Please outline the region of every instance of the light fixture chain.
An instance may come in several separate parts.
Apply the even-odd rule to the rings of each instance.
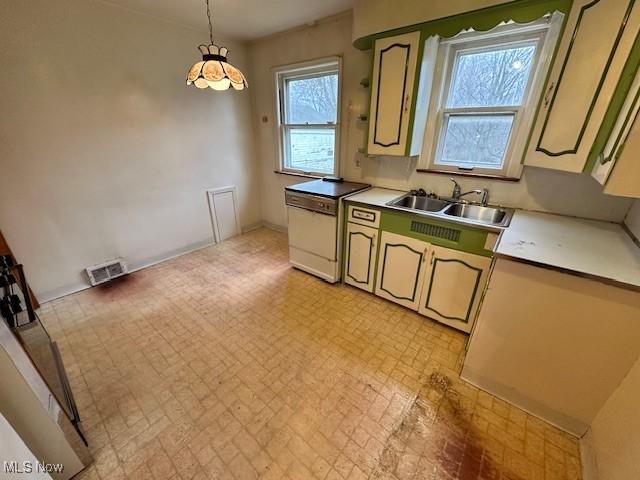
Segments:
[[[205,0],[207,13],[209,30],[210,40],[210,44],[213,44],[213,30],[211,16],[209,1],[210,0]]]

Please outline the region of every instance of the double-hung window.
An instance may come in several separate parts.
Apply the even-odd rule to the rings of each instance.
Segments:
[[[550,18],[537,23],[523,26],[515,24],[505,25],[486,33],[466,33],[441,42],[438,51],[438,58],[426,138],[432,139],[426,150],[428,157],[428,169],[436,170],[508,177],[518,177],[521,171],[520,161],[527,139],[527,133],[531,126],[535,101],[539,96],[555,38],[548,42]]]
[[[337,158],[339,137],[340,61],[337,57],[280,69],[276,72],[278,109],[278,127],[280,139],[280,159],[279,169],[284,172],[301,173],[315,175],[334,175],[338,173]]]

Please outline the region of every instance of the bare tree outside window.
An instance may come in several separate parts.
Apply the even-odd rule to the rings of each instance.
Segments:
[[[522,105],[529,80],[536,48],[535,43],[522,46],[505,47],[489,50],[459,51],[456,56],[447,100],[445,104],[440,154],[436,163],[454,165],[464,168],[482,167],[500,169],[503,165],[517,109]]]
[[[315,74],[288,78],[284,80],[285,99],[284,117],[285,131],[284,141],[285,157],[284,167],[293,170],[325,174],[335,173],[335,154],[336,126],[338,114],[338,73],[333,71],[325,74]],[[334,71],[336,66],[331,66]]]

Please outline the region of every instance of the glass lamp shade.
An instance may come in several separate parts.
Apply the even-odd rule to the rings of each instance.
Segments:
[[[247,81],[242,73],[236,68],[227,62],[226,56],[228,52],[227,48],[211,44],[212,45],[201,45],[198,47],[202,54],[203,59],[192,66],[189,71],[187,78],[187,85],[195,85],[198,89],[210,88],[217,90],[226,90],[232,87],[236,90],[242,90],[248,87]]]

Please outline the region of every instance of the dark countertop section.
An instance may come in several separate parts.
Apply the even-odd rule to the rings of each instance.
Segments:
[[[310,194],[330,198],[336,199],[343,196],[364,190],[372,186],[369,184],[350,182],[330,182],[320,179],[287,186],[285,189],[293,192]]]

